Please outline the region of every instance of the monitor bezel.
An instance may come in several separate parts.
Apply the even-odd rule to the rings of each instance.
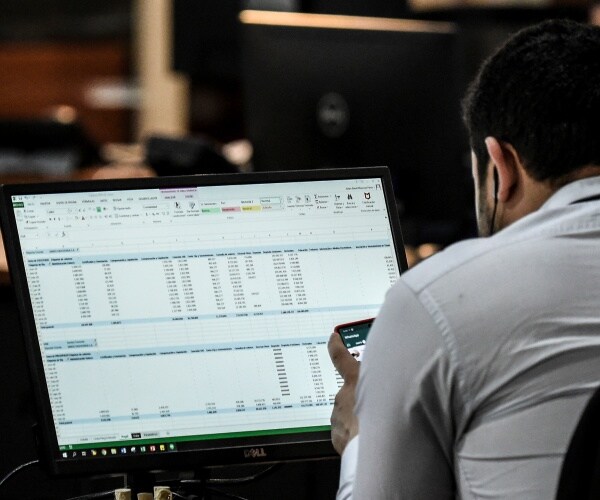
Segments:
[[[38,419],[40,459],[48,472],[54,475],[117,473],[141,470],[188,470],[200,467],[335,457],[329,431],[298,433],[219,440],[213,445],[208,440],[206,448],[149,454],[123,455],[89,458],[82,460],[65,459],[59,455],[59,447],[51,409],[50,401],[21,249],[18,236],[15,213],[12,207],[12,196],[55,193],[102,191],[117,191],[131,189],[158,189],[231,185],[373,178],[381,179],[400,274],[408,268],[399,221],[397,215],[389,170],[385,167],[366,167],[360,168],[204,175],[154,178],[106,180],[4,185],[0,187],[0,216],[4,244],[19,311]]]

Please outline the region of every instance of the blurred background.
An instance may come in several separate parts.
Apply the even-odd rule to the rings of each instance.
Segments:
[[[0,182],[146,176],[384,164],[390,166],[408,255],[412,265],[452,242],[475,235],[469,150],[460,117],[460,99],[480,64],[511,32],[544,19],[558,17],[600,23],[599,3],[582,0],[88,0],[2,0],[0,7]],[[0,389],[4,404],[0,414],[0,476],[35,456],[28,377],[18,331],[15,306],[5,263],[0,257],[0,352],[5,370]],[[337,462],[295,464],[253,491],[264,499],[284,483],[296,498],[332,498],[337,485]],[[41,472],[32,469],[5,489],[14,498],[63,498],[89,490],[91,481],[47,481]]]
[[[567,17],[582,21],[594,19],[594,4],[589,0],[237,0],[56,0],[3,0],[0,18],[0,171],[3,181],[37,178],[154,175],[250,170],[270,170],[384,164],[391,168],[405,239],[412,249],[424,244],[442,246],[474,234],[469,152],[460,117],[460,99],[482,60],[514,30],[550,17]],[[339,19],[314,14],[364,16],[352,28]],[[240,22],[240,12],[246,8],[265,12]],[[365,24],[364,17],[383,20]],[[386,24],[391,19],[405,21]]]

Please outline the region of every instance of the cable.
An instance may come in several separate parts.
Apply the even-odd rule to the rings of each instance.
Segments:
[[[498,205],[498,188],[499,180],[498,173],[497,169],[494,169],[494,204],[491,219],[489,231],[489,236],[493,236],[495,232],[495,221]]]
[[[174,498],[178,498],[186,500],[197,500],[205,498],[205,493],[210,493],[212,496],[230,498],[236,500],[249,500],[248,498],[229,493],[213,488],[206,488],[203,493],[203,497],[199,497],[195,495],[183,495],[175,491],[171,492]]]
[[[34,465],[38,465],[40,460],[33,460],[20,465],[14,469],[5,476],[0,480],[0,488],[13,476],[24,469]],[[90,500],[102,498],[110,498],[114,494],[113,490],[109,491],[81,496],[74,497],[67,500]]]
[[[96,493],[88,494],[67,499],[68,500],[91,500],[103,498],[114,498],[114,490],[107,490],[105,491]]]
[[[6,482],[14,475],[24,469],[33,465],[35,465],[39,464],[39,460],[32,460],[32,461],[22,464],[17,467],[10,472],[0,480],[0,488]]]
[[[247,498],[223,491],[218,489],[212,488],[207,488],[206,491],[211,493],[214,495],[216,495],[236,500],[248,500]]]
[[[249,476],[229,478],[211,478],[182,480],[178,482],[181,488],[199,486],[203,493],[210,493],[216,496],[219,496],[236,500],[248,500],[247,498],[213,487],[214,486],[218,487],[240,485],[252,482],[259,479],[281,467],[282,463],[275,463],[256,473]]]
[[[239,478],[214,478],[206,480],[184,480],[179,483],[184,484],[193,485],[202,483],[206,486],[211,485],[236,485],[243,484],[254,481],[264,476],[280,467],[282,463],[276,463],[253,475]],[[20,465],[11,471],[0,480],[0,488],[13,476],[24,469],[39,464],[39,460],[33,460]],[[113,489],[106,491],[69,498],[68,500],[91,500],[105,498],[111,498],[114,493]],[[207,487],[206,490],[214,494],[237,500],[247,500],[247,498],[213,488]],[[175,494],[176,497],[185,498],[181,495]]]
[[[203,480],[181,480],[180,484],[184,485],[188,484],[189,485],[201,484],[203,483],[207,485],[236,485],[248,483],[256,480],[272,472],[281,466],[281,463],[276,463],[271,465],[255,474],[248,476],[237,478],[211,478]]]

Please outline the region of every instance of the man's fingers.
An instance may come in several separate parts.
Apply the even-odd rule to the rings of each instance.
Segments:
[[[330,337],[328,343],[328,351],[333,364],[345,382],[354,383],[358,379],[359,364],[347,349],[338,333],[334,332]]]
[[[329,354],[334,365],[344,380],[344,384],[336,395],[331,418],[331,432],[332,442],[338,453],[342,454],[347,444],[358,432],[358,421],[353,412],[355,401],[355,389],[358,378],[360,363],[351,355],[338,333],[334,332],[330,337],[328,344],[328,348]]]
[[[347,444],[358,432],[358,421],[353,411],[355,402],[355,386],[347,383],[345,383],[336,395],[331,417],[331,435],[333,446],[341,456]]]

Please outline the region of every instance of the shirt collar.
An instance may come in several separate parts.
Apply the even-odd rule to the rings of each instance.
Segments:
[[[595,176],[571,182],[561,188],[557,191],[542,205],[541,210],[551,209],[566,206],[575,203],[579,200],[600,194],[600,176]]]

